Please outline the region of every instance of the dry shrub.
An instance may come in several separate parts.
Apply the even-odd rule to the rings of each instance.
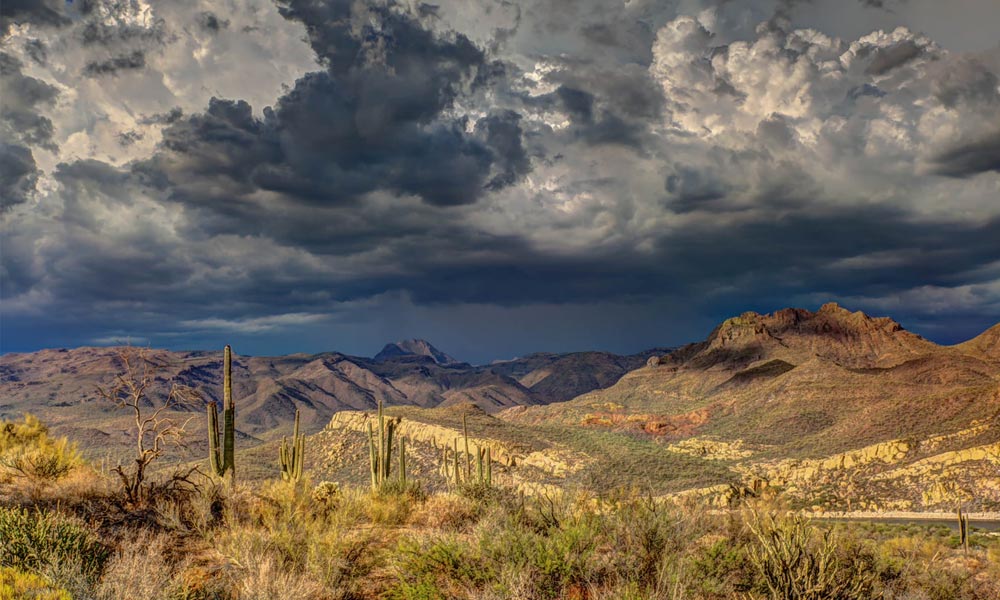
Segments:
[[[364,509],[369,520],[374,524],[389,527],[397,527],[406,523],[417,502],[407,494],[384,493],[373,493]]]
[[[123,542],[107,565],[96,590],[99,600],[129,600],[139,598],[151,600],[166,600],[169,596],[172,579],[172,570],[164,553],[170,541],[166,536],[140,531],[134,537]]]
[[[239,600],[318,600],[325,597],[322,586],[299,569],[286,568],[287,560],[273,545],[265,531],[243,530],[231,533],[226,545],[227,554],[233,566],[227,574],[230,588]]]
[[[453,494],[436,494],[431,496],[421,505],[414,510],[409,521],[412,525],[455,531],[467,529],[477,521],[480,513],[479,506],[474,500]]]

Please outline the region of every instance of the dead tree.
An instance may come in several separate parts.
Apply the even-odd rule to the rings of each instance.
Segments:
[[[198,392],[186,386],[172,384],[162,404],[157,407],[149,396],[159,367],[150,359],[148,350],[125,347],[118,351],[117,358],[121,366],[121,371],[109,387],[98,387],[97,391],[100,397],[130,411],[134,421],[135,451],[133,464],[130,468],[120,464],[112,469],[120,478],[126,503],[133,506],[140,505],[146,500],[147,488],[145,484],[148,466],[165,452],[166,447],[182,445],[186,427],[192,417],[179,424],[165,414],[182,404],[199,400]]]

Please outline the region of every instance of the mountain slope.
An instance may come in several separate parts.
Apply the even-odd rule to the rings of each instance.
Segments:
[[[555,487],[582,486],[599,493],[635,486],[656,495],[696,495],[724,505],[742,488],[779,487],[797,507],[819,510],[951,510],[958,503],[975,510],[1000,510],[1000,365],[991,359],[997,327],[965,344],[943,348],[909,332],[889,318],[874,318],[829,304],[814,312],[791,308],[767,315],[747,313],[722,322],[705,341],[686,346],[625,374],[612,386],[588,392],[567,402],[515,407],[490,415],[471,412],[469,419],[473,447],[490,446],[501,461],[494,469],[505,483],[526,491],[548,493]],[[438,467],[442,449],[461,437],[462,425],[455,412],[395,406],[388,414],[402,417],[415,471],[429,487],[446,485]],[[314,465],[316,476],[361,480],[365,472],[361,455],[369,413],[339,412],[324,431],[311,439],[320,457]],[[492,365],[534,390],[549,376],[545,371],[556,362],[579,359],[533,355],[513,365]]]
[[[300,410],[305,431],[319,431],[337,411],[370,409],[379,403],[432,407],[471,402],[490,412],[518,405],[534,405],[559,400],[614,382],[628,367],[641,365],[641,360],[602,353],[580,353],[573,355],[548,355],[544,361],[519,359],[500,366],[489,365],[477,367],[455,361],[426,342],[415,341],[388,345],[396,349],[371,359],[332,352],[314,355],[298,354],[275,357],[234,356],[233,377],[239,417],[237,426],[244,435],[267,438],[292,420],[296,410]],[[117,423],[118,409],[98,398],[97,386],[109,384],[120,369],[116,358],[119,348],[86,347],[69,350],[52,350],[0,356],[0,418],[15,418],[26,412],[35,412],[58,431],[73,429],[75,436],[93,447],[101,446],[109,433],[108,423]],[[222,401],[222,352],[175,352],[153,349],[147,351],[150,360],[158,366],[157,378],[150,391],[154,402],[162,402],[171,381],[197,389],[207,401]],[[201,433],[203,405],[181,407],[196,414],[190,429]],[[546,377],[532,376],[535,381],[521,384],[512,373],[535,373],[544,362]],[[123,438],[127,423],[116,429],[115,439]],[[572,380],[573,385],[552,385]]]
[[[889,318],[875,318],[828,303],[815,313],[799,309],[785,309],[765,316],[749,312],[721,323],[705,341],[683,347],[652,365],[630,372],[609,388],[596,390],[561,405],[506,411],[503,417],[524,422],[598,423],[631,415],[621,427],[650,430],[669,438],[704,433],[800,448],[805,452],[834,451],[894,436],[921,433],[993,416],[1000,408],[994,398],[1000,378],[1000,367],[984,358],[979,344],[942,347],[907,331]]]

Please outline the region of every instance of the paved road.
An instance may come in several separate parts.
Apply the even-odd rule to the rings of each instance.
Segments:
[[[943,518],[890,518],[868,517],[813,517],[817,520],[836,522],[848,522],[893,524],[900,525],[945,526],[957,531],[958,527],[957,516],[949,519]],[[983,531],[1000,532],[1000,520],[982,520],[970,519],[970,529]]]

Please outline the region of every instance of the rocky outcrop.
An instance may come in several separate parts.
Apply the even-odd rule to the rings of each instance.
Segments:
[[[493,459],[498,463],[510,467],[529,467],[537,469],[549,476],[560,478],[579,471],[592,462],[591,457],[546,443],[544,448],[534,448],[527,444],[470,435],[469,445],[476,448],[490,448]],[[460,428],[454,428],[402,418],[395,431],[412,442],[424,443],[438,449],[444,446],[453,447],[455,440],[459,440],[460,446],[464,446],[464,437]],[[357,411],[344,411],[334,415],[327,427],[328,431],[345,430],[354,432],[367,433],[368,424],[374,417],[373,413]]]

